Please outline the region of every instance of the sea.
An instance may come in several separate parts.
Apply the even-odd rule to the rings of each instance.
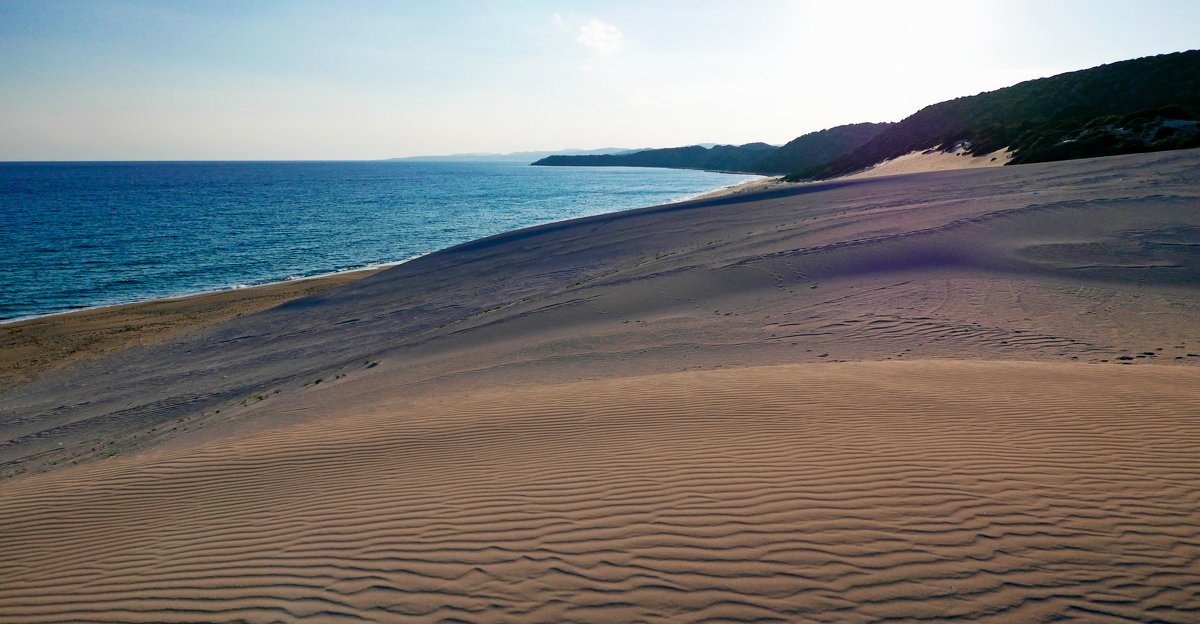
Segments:
[[[150,162],[0,163],[0,316],[0,322],[103,306],[257,285],[399,263],[470,240],[533,225],[683,200],[758,177],[689,170],[612,167],[534,167],[521,163],[486,162],[340,161],[336,162]]]

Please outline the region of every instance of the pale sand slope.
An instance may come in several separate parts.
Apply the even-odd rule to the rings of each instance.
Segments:
[[[6,392],[0,399],[0,475],[97,456],[97,441],[122,451],[155,442],[181,418],[197,420],[240,418],[234,404],[268,393],[289,400],[308,384],[341,376],[363,397],[415,396],[445,387],[574,380],[708,367],[860,359],[951,357],[1116,363],[1119,358],[1194,365],[1200,358],[1200,182],[1200,149],[1134,156],[840,181],[670,205],[531,228],[451,248],[334,289],[180,338],[70,368]]]
[[[0,481],[0,621],[458,621],[475,622],[794,621],[1193,622],[1200,618],[1200,178],[1200,150],[1116,158],[845,181],[665,206],[529,229],[459,246],[346,285],[174,340],[64,369],[0,396],[6,472],[52,470]]]
[[[915,151],[893,159],[886,160],[860,172],[837,177],[837,180],[859,179],[915,173],[1002,166],[1006,164],[1012,159],[1012,154],[1005,148],[982,156],[971,156],[961,148],[949,151],[933,150]],[[745,182],[720,189],[698,196],[693,199],[709,199],[750,192],[784,189],[806,183],[792,183],[783,181],[784,176],[772,176]]]
[[[917,622],[1197,622],[1200,607],[1200,368],[968,361],[805,364],[685,373],[482,392],[462,398],[358,405],[346,416],[190,447],[71,468],[0,484],[0,622]],[[335,386],[327,391],[350,404],[354,398]]]
[[[913,173],[1002,166],[1011,161],[1012,155],[1006,148],[984,155],[972,156],[960,147],[949,151],[933,150],[915,151],[893,159],[886,160],[860,172],[844,176],[838,179],[859,179]]]
[[[313,294],[327,288],[363,278],[379,270],[371,269],[231,290],[98,308],[0,324],[0,389],[21,383],[44,373],[49,369],[123,350],[131,347],[159,342],[239,316],[276,306],[286,301]]]

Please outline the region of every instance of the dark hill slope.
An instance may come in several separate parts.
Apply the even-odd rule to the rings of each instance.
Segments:
[[[771,173],[784,173],[826,165],[836,159],[848,154],[877,136],[894,124],[890,123],[859,123],[835,127],[802,135],[770,153],[755,164],[761,171]]]
[[[1014,86],[930,105],[889,128],[853,152],[826,165],[796,170],[791,179],[826,178],[845,174],[915,151],[969,142],[969,152],[980,155],[1006,146],[1014,150],[1014,164],[1200,146],[1196,121],[1200,120],[1200,49],[1125,61],[1019,83]]]
[[[804,135],[779,148],[763,143],[752,143],[739,146],[719,145],[707,149],[699,145],[694,146],[647,150],[628,154],[575,156],[557,155],[544,158],[532,164],[543,166],[623,166],[681,168],[768,174],[780,174],[827,164],[834,159],[850,153],[884,130],[889,124],[860,123],[832,128]]]

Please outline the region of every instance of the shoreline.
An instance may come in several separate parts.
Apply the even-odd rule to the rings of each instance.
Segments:
[[[199,330],[242,315],[260,311],[336,286],[354,281],[432,253],[426,252],[400,260],[285,280],[173,295],[0,320],[0,390],[32,382],[43,373],[81,361],[109,355],[125,349],[154,343]],[[670,202],[677,203],[754,190],[775,178],[758,178]]]
[[[791,184],[783,181],[784,176],[762,176],[756,179],[720,188],[694,196],[682,201],[687,201],[719,198],[737,194],[763,190]]]
[[[402,260],[247,286],[239,286],[119,303],[104,304],[72,310],[0,320],[0,389],[27,383],[42,373],[79,361],[110,354],[130,347],[154,343],[170,337],[195,331],[247,313],[257,312],[338,285],[357,280],[428,254],[428,251]],[[752,192],[803,185],[784,181],[784,176],[761,176],[670,202],[675,203],[716,199]]]
[[[388,268],[422,257],[429,253],[421,253],[403,260],[373,264],[354,268],[344,269],[291,278],[244,285],[239,285],[187,292],[178,294],[87,306],[68,310],[23,316],[0,320],[0,331],[8,325],[60,316],[102,310],[124,306],[176,300],[222,293],[227,293],[327,278],[359,272],[372,272]]]
[[[360,272],[373,272],[411,261],[434,252],[430,251],[416,254],[401,260],[370,264],[361,267],[336,270],[313,275],[259,283],[221,287],[208,290],[200,290],[170,295],[99,304],[72,309],[0,319],[0,330],[18,323],[132,305],[167,301],[246,290],[330,277]],[[679,203],[701,199],[708,199],[767,187],[765,182],[780,180],[782,176],[767,177],[761,176],[756,179],[720,187],[694,195],[684,197],[665,203]],[[712,173],[726,173],[732,175],[754,175],[734,172],[725,172],[716,171]],[[576,217],[565,217],[556,221],[569,220]],[[614,211],[635,210],[639,208],[624,209]],[[507,232],[496,232],[501,235]]]
[[[9,388],[35,380],[41,374],[80,361],[107,355],[133,347],[152,344],[193,332],[242,315],[260,311],[333,287],[368,277],[400,263],[396,263],[264,284],[96,307],[0,322],[0,389]]]
[[[143,303],[148,303],[250,289],[335,276],[349,273],[374,271],[408,262],[437,251],[433,250],[415,254],[401,260],[369,264],[354,268],[342,269],[305,276],[241,285],[226,286],[132,300],[110,302],[51,312],[39,313],[0,319],[0,329],[22,322]],[[734,193],[757,189],[751,187],[776,178],[759,177],[759,178],[731,185],[721,186],[711,190],[665,202],[671,204],[722,196]],[[715,173],[734,175],[756,175],[736,172],[711,171]],[[577,217],[565,216],[546,223],[569,220]],[[638,206],[633,208],[618,209],[610,212],[633,210],[649,206]],[[153,162],[211,162],[207,161],[148,161]],[[443,249],[471,241],[448,244]],[[339,161],[293,161],[298,162],[343,162]],[[93,161],[98,162],[142,162],[138,161]],[[41,161],[30,161],[30,164],[46,164]],[[61,161],[65,164],[76,164],[72,162]],[[545,224],[536,223],[529,227]],[[504,231],[492,235],[508,233]]]

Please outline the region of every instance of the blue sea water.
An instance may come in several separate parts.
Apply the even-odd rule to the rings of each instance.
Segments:
[[[0,321],[84,308],[274,282],[401,261],[470,240],[531,225],[675,201],[756,177],[698,171],[638,168],[536,167],[513,163],[385,162],[173,162],[103,163],[0,163],[0,274],[6,282],[0,289]]]

